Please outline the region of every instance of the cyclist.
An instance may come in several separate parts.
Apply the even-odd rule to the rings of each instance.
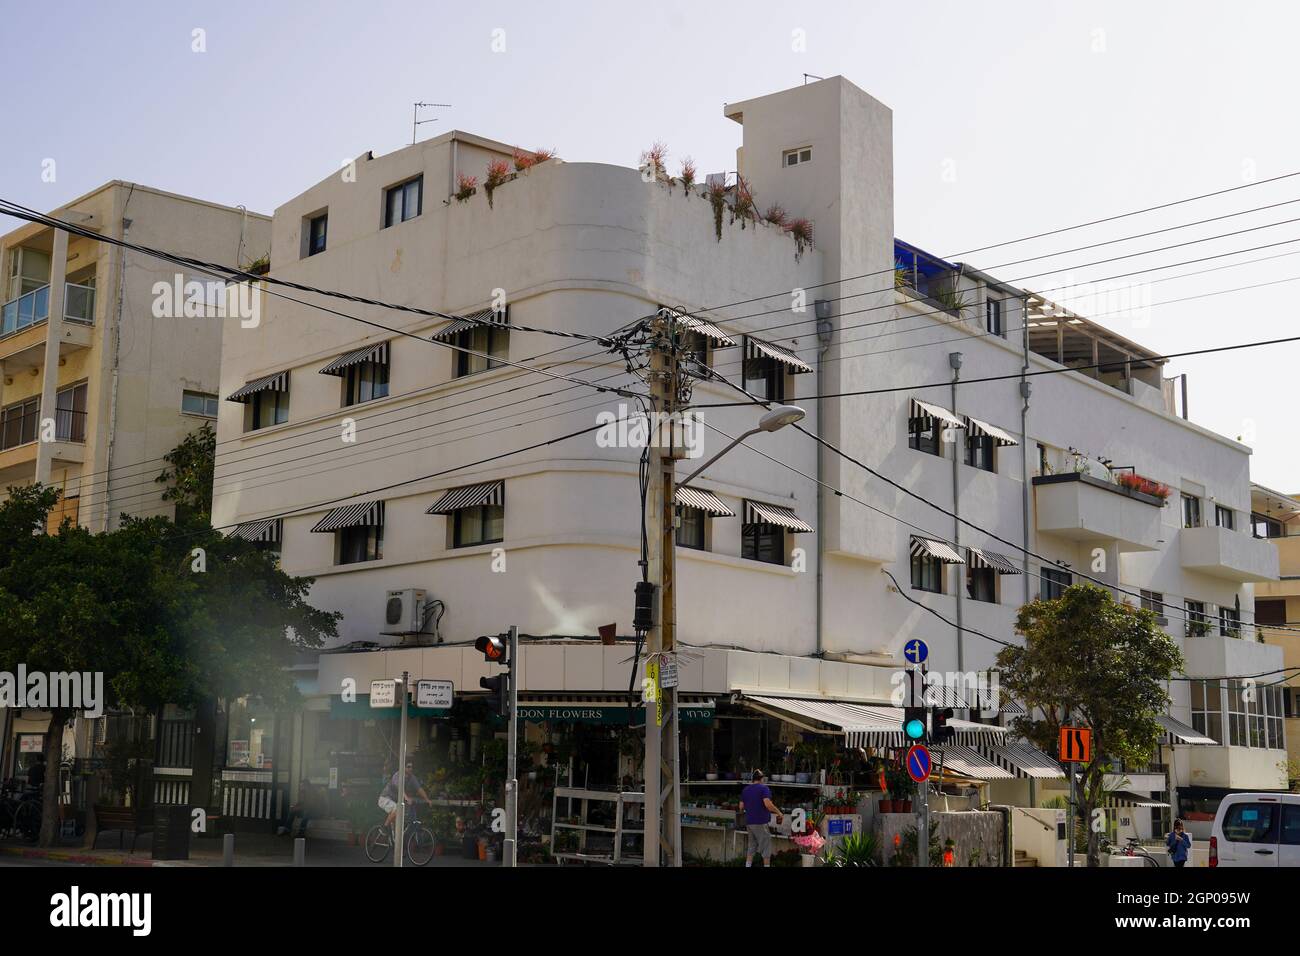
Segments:
[[[385,825],[392,829],[397,809],[397,796],[399,785],[404,792],[405,801],[408,805],[414,802],[415,793],[431,807],[432,801],[415,775],[413,760],[406,760],[404,780],[399,781],[403,774],[399,771],[394,773],[383,789],[378,800],[378,806],[387,813]]]

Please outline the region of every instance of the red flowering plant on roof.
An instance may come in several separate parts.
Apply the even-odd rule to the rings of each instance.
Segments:
[[[457,190],[454,195],[457,200],[461,202],[467,201],[471,195],[475,192],[478,184],[477,177],[468,175],[461,173],[457,178]]]
[[[490,209],[493,205],[493,193],[495,189],[506,182],[512,175],[509,163],[503,159],[494,159],[488,165],[486,177],[484,181],[484,189],[487,196]]]
[[[1115,476],[1116,484],[1128,490],[1153,496],[1165,500],[1170,496],[1171,490],[1168,485],[1132,472],[1120,472]]]

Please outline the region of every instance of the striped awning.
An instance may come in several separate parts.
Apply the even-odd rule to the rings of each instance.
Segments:
[[[981,436],[986,435],[992,438],[998,446],[1014,446],[1019,444],[1018,440],[1005,430],[970,416],[965,416],[968,428],[968,434],[972,436]]]
[[[746,335],[745,340],[746,360],[769,358],[787,366],[795,373],[812,373],[814,369],[797,357],[795,353],[786,348]]]
[[[935,419],[941,421],[954,428],[965,428],[965,420],[941,406],[915,399],[911,399],[910,418],[915,419]]]
[[[969,746],[945,744],[941,747],[932,747],[936,767],[941,764],[943,771],[974,780],[993,780],[1014,779],[1014,773],[988,759],[985,755]]]
[[[228,396],[226,400],[245,403],[254,395],[260,392],[266,391],[289,392],[289,380],[290,372],[285,370],[248,382]]]
[[[487,324],[506,326],[510,323],[508,307],[503,311],[499,312],[490,308],[481,310],[456,318],[433,334],[430,339],[444,341],[464,331]]]
[[[950,564],[964,564],[965,562],[956,549],[952,545],[945,542],[912,535],[911,539],[910,552],[912,556],[929,556]]]
[[[384,520],[384,501],[369,501],[346,506],[332,510],[310,530],[321,533],[332,532],[351,527],[382,527]]]
[[[698,509],[716,517],[733,517],[737,514],[728,508],[717,496],[711,493],[690,487],[678,487],[675,491],[674,499],[677,505]]]
[[[1165,739],[1161,742],[1168,746],[1181,745],[1218,745],[1217,741],[1192,727],[1168,715],[1156,716],[1157,721],[1166,730]]]
[[[668,307],[660,308],[660,313],[672,318],[677,322],[688,329],[699,333],[719,345],[728,347],[738,345],[737,341],[714,324]]]
[[[340,375],[344,374],[349,367],[364,363],[387,364],[388,358],[389,343],[385,341],[350,352],[334,360],[319,370],[321,374]]]
[[[1049,755],[1024,742],[1015,742],[997,746],[981,748],[981,752],[995,763],[1011,772],[1015,777],[1038,779],[1063,779],[1065,774],[1057,761]]]
[[[1109,807],[1160,808],[1166,808],[1170,806],[1168,802],[1122,790],[1116,790],[1105,794],[1103,803]]]
[[[267,518],[238,524],[228,536],[255,543],[268,543],[277,544],[281,542],[282,518]]]
[[[464,509],[486,505],[504,505],[504,481],[494,481],[447,490],[426,512],[426,514],[449,514]]]
[[[792,532],[814,533],[813,527],[795,515],[792,509],[781,506],[764,504],[747,500],[744,503],[744,524],[769,524],[781,527]]]
[[[967,549],[970,560],[970,566],[977,568],[989,567],[1001,574],[1019,574],[1023,572],[1012,563],[1011,559],[999,553],[980,548],[968,547]]]

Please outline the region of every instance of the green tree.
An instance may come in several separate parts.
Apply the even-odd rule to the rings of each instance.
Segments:
[[[1163,729],[1156,719],[1170,706],[1165,684],[1184,667],[1177,644],[1160,629],[1153,613],[1116,602],[1108,590],[1095,585],[1081,584],[1068,587],[1059,599],[1034,601],[1020,608],[1015,629],[1025,638],[1024,646],[1004,647],[997,659],[1002,687],[1025,706],[1026,714],[1016,719],[1012,729],[1044,751],[1055,752],[1064,718],[1091,729],[1092,749],[1089,762],[1082,766],[1077,808],[1082,823],[1091,824],[1093,810],[1103,804],[1105,775],[1113,761],[1146,764],[1157,750]],[[1088,824],[1088,865],[1099,866],[1098,833]]]
[[[177,503],[177,524],[209,524],[212,507],[216,436],[210,423],[205,422],[197,431],[191,433],[175,448],[163,457],[168,466],[155,478],[155,482],[169,485],[162,494],[163,500]]]

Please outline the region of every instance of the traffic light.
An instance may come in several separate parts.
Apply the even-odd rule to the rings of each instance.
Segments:
[[[506,644],[499,635],[477,637],[474,647],[483,654],[486,660],[497,663],[505,663],[506,653]]]
[[[947,723],[953,715],[953,708],[933,708],[931,728],[931,736],[933,743],[938,744],[950,743],[955,739],[956,730]]]
[[[923,707],[904,707],[903,729],[904,735],[909,745],[923,743],[927,736],[927,709]]]
[[[492,695],[489,700],[496,712],[503,717],[508,716],[510,700],[509,683],[513,661],[507,661],[507,646],[501,635],[487,635],[478,637],[475,642],[475,649],[482,653],[486,661],[507,666],[507,670],[493,677],[480,677],[479,682],[480,687],[490,691]]]
[[[503,717],[507,715],[509,711],[508,675],[503,673],[492,677],[481,677],[479,681],[480,687],[489,690],[491,694],[488,699],[490,704],[497,713]]]

